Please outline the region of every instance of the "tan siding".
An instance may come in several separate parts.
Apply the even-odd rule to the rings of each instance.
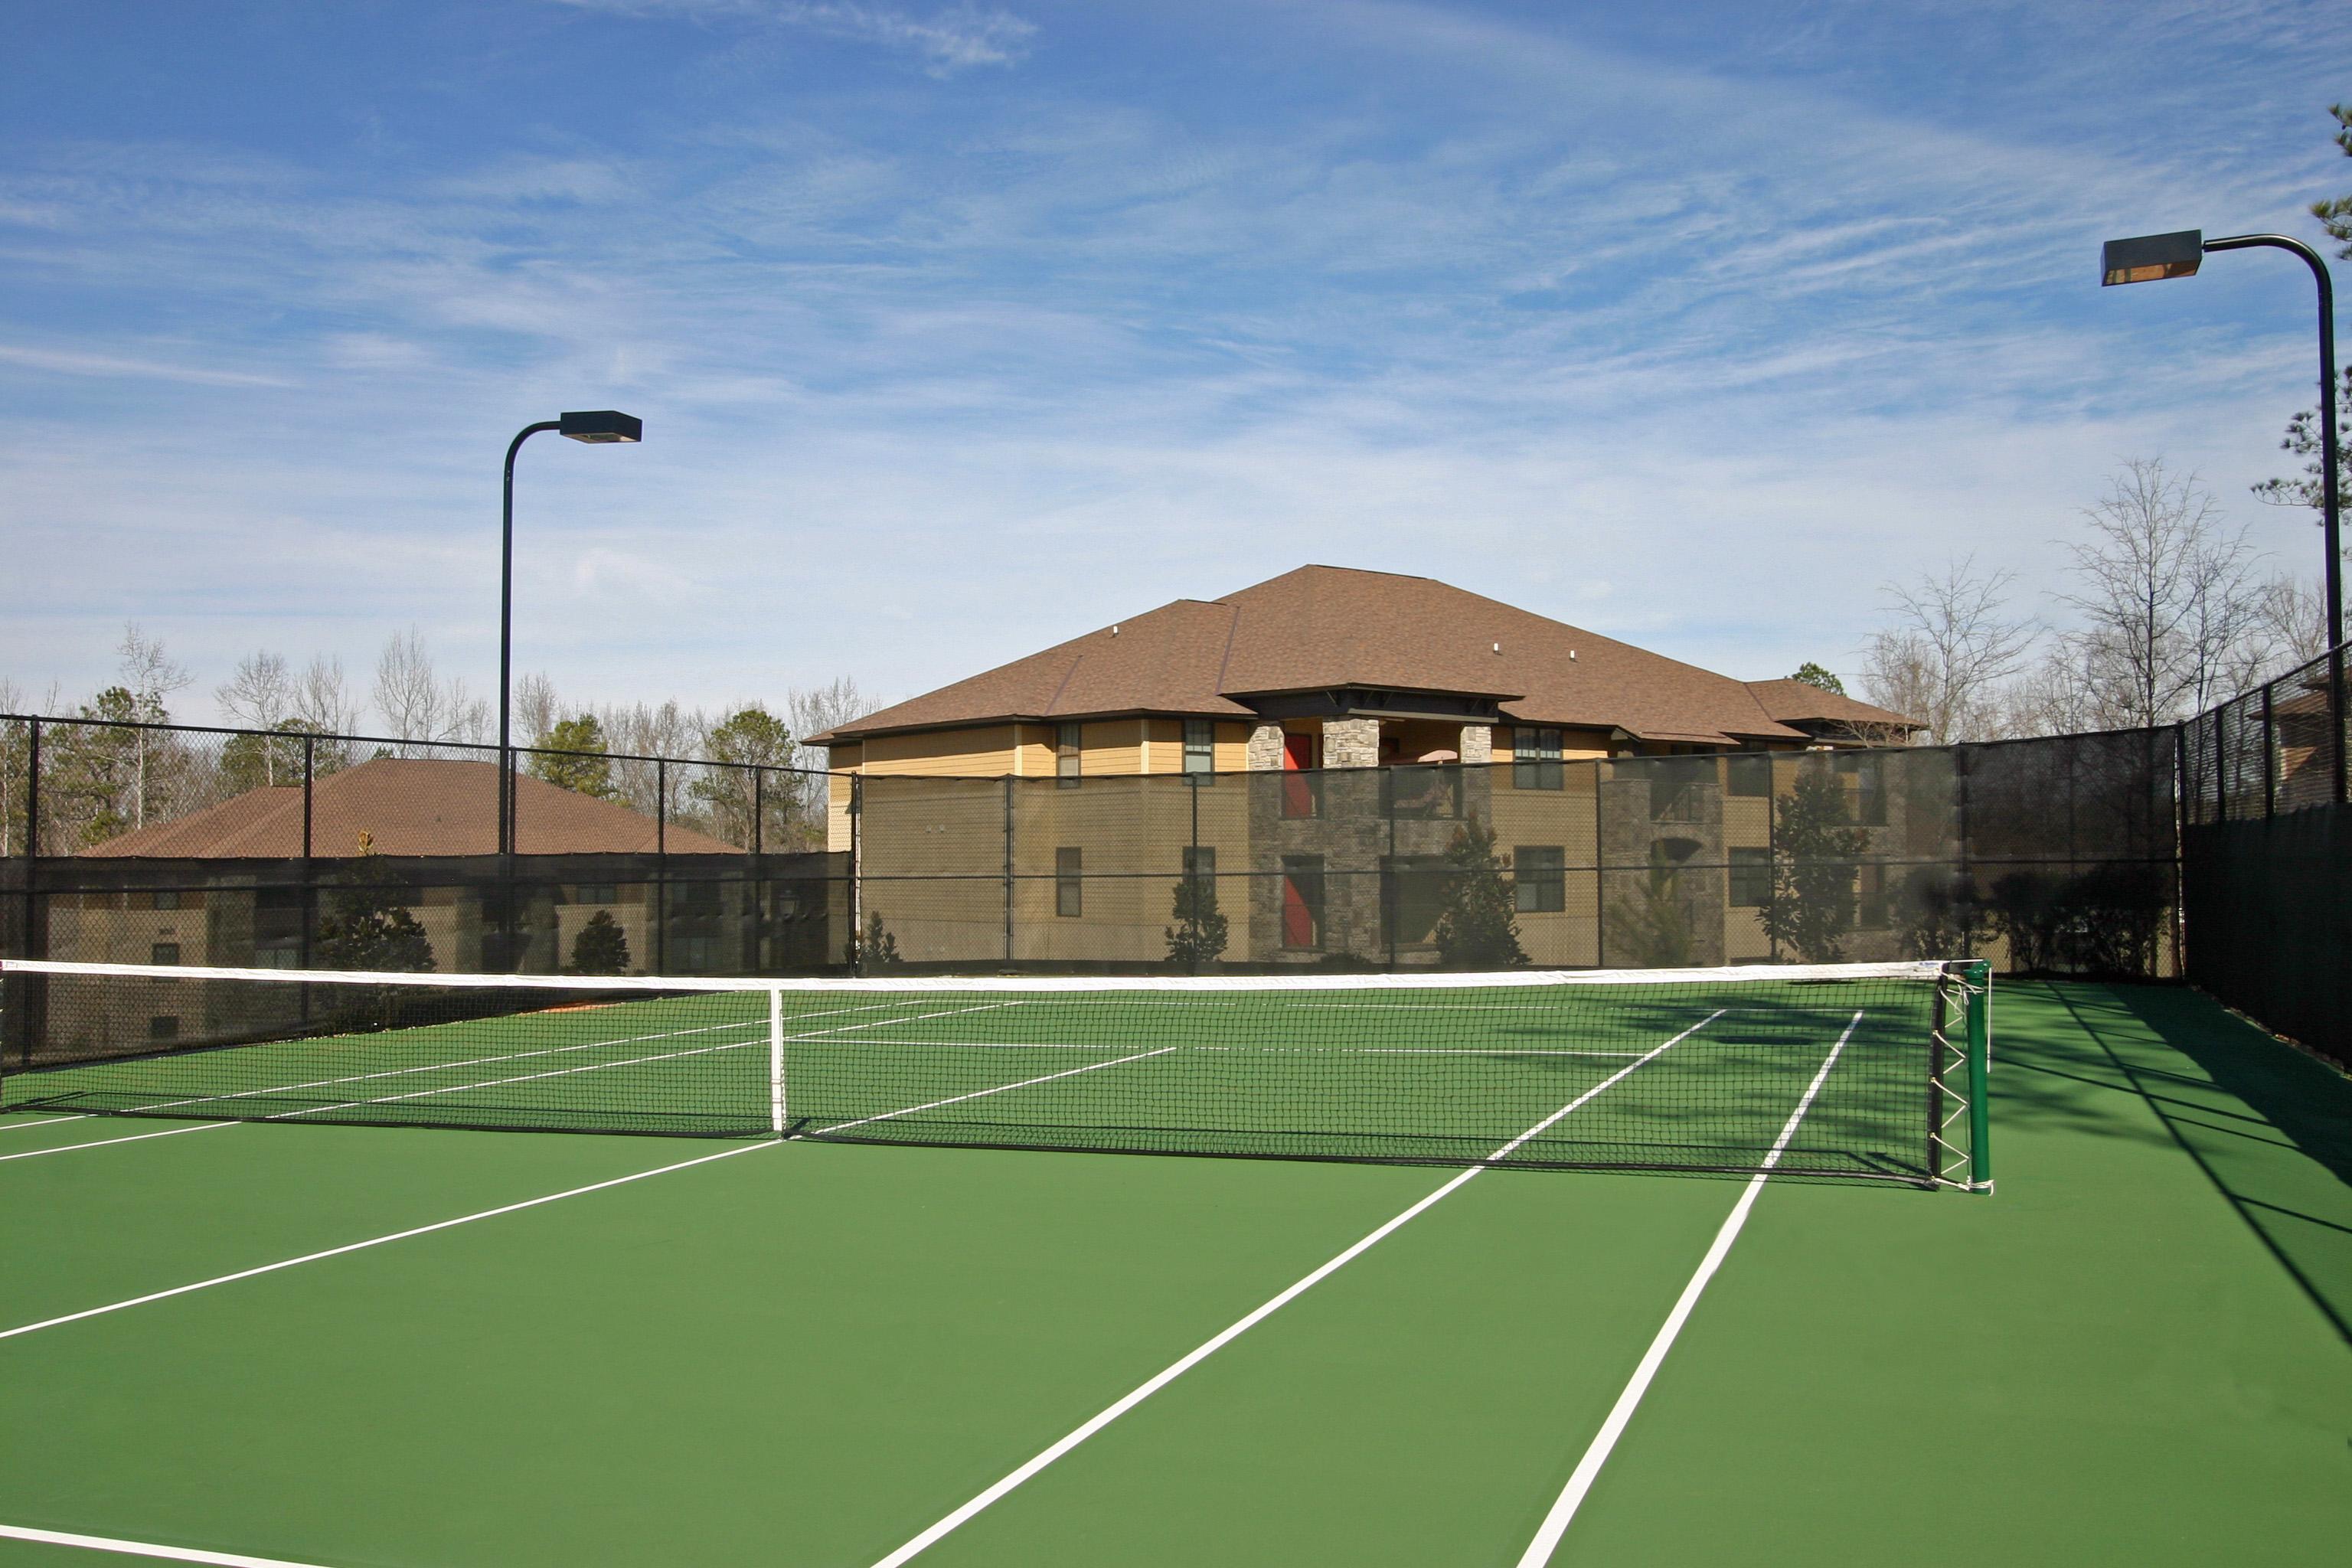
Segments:
[[[998,776],[1012,771],[1014,727],[1009,723],[960,730],[930,731],[872,738],[866,742],[862,772],[879,774],[982,777]]]
[[[1142,771],[1141,765],[1139,721],[1130,718],[1084,722],[1081,728],[1081,773],[1086,776],[1110,775],[1133,775]]]
[[[1247,742],[1251,726],[1244,723],[1218,722],[1214,728],[1214,768],[1218,773],[1247,771]]]

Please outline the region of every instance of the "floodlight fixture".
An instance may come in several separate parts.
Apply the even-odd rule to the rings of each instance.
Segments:
[[[635,416],[614,410],[563,412],[558,422],[558,432],[565,437],[588,444],[633,444],[642,441],[642,422]]]
[[[2195,229],[2106,241],[2102,249],[2102,286],[2112,286],[2193,276],[2198,272],[2204,249],[2201,230]]]

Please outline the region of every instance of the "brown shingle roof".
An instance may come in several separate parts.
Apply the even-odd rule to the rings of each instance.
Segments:
[[[1749,740],[1806,740],[1756,689],[1791,684],[1733,679],[1424,577],[1309,565],[1210,602],[1176,602],[809,738],[816,744],[900,731],[1137,712],[1246,718],[1255,711],[1239,699],[1351,686],[1498,699],[1505,720],[1533,724],[1622,729],[1644,739],[1728,745]],[[1853,718],[1900,725],[1901,717],[1853,702]]]
[[[1796,679],[1785,679],[1744,682],[1769,717],[1786,723],[1823,722],[1851,726],[1918,727],[1899,714]]]
[[[467,856],[497,853],[496,765],[488,762],[379,758],[326,775],[312,785],[312,852],[322,858],[355,856],[362,833],[369,834],[374,852],[390,856]],[[289,858],[302,854],[302,794],[298,786],[263,786],[175,820],[132,831],[81,852],[87,856],[185,858]],[[651,854],[656,848],[656,823],[637,811],[524,775],[516,782],[517,849],[523,854]],[[673,854],[740,854],[738,847],[673,824],[667,828],[667,848]]]

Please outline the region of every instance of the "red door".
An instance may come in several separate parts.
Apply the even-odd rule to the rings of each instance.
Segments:
[[[1283,784],[1283,815],[1287,817],[1310,817],[1315,816],[1315,781],[1310,773],[1316,767],[1315,748],[1317,737],[1308,733],[1286,732],[1284,739],[1283,767],[1286,775]]]

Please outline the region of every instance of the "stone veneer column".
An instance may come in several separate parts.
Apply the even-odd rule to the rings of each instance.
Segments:
[[[1493,762],[1493,727],[1486,724],[1465,724],[1461,727],[1459,750],[1461,762],[1465,764],[1486,764]]]
[[[1377,719],[1357,719],[1327,720],[1323,726],[1323,763],[1328,768],[1371,768],[1379,766],[1380,723]]]
[[[1252,728],[1246,745],[1246,767],[1252,771],[1279,771],[1283,766],[1284,731],[1279,722],[1261,721]]]

